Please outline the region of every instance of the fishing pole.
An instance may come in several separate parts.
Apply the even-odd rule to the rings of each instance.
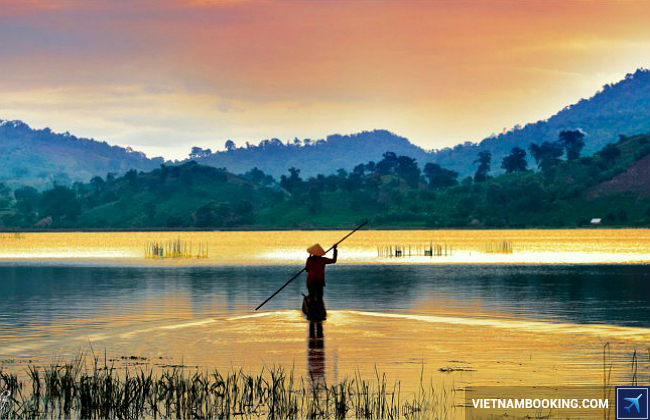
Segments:
[[[263,306],[274,297],[279,293],[289,284],[304,272],[307,268],[303,268],[286,282],[275,292],[257,307],[256,306],[255,311],[259,310]],[[327,249],[326,253],[333,249],[333,248],[337,246],[350,236],[367,224],[369,220],[365,220],[363,223],[358,226],[329,248]]]

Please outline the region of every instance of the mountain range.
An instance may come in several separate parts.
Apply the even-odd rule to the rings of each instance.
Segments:
[[[0,120],[0,181],[10,185],[28,185],[41,188],[55,184],[68,185],[77,181],[87,181],[97,175],[105,176],[109,173],[122,174],[131,169],[144,170],[153,170],[165,161],[161,158],[149,158],[143,153],[91,139],[79,138],[68,133],[61,134],[52,132],[49,128],[34,129],[21,121],[8,121]]]
[[[449,148],[427,151],[413,144],[405,138],[386,130],[373,130],[350,135],[332,135],[320,140],[295,140],[287,144],[277,139],[262,140],[259,144],[237,147],[230,141],[226,143],[226,150],[214,152],[195,146],[187,160],[172,163],[183,163],[193,160],[204,165],[224,168],[233,173],[243,173],[255,167],[277,178],[293,167],[299,169],[303,176],[335,173],[339,168],[350,172],[359,162],[378,161],[386,151],[414,158],[423,165],[430,161],[456,171],[463,177],[474,173],[476,156],[482,151],[492,152],[492,173],[499,173],[501,159],[515,147],[526,149],[530,144],[556,140],[560,131],[580,129],[586,134],[583,154],[590,155],[607,144],[617,141],[620,135],[630,135],[647,132],[650,125],[650,70],[640,69],[618,82],[605,86],[593,96],[566,107],[547,119],[514,128],[508,132],[486,138],[476,144],[468,142]],[[70,184],[77,181],[87,181],[95,175],[104,176],[110,172],[119,175],[130,169],[148,171],[158,167],[165,162],[162,157],[148,158],[144,153],[94,140],[52,132],[49,128],[33,129],[22,121],[0,121],[0,182],[16,185],[30,185],[39,188],[57,184]]]

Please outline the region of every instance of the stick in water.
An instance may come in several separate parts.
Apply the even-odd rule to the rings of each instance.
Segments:
[[[275,292],[263,302],[255,309],[257,311],[269,301],[279,293],[289,284],[299,276],[307,269],[303,268],[286,282]],[[360,229],[368,223],[368,220],[366,220],[329,248],[326,252],[327,253],[346,239],[354,233]]]

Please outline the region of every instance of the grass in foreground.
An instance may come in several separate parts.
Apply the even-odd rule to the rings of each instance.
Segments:
[[[385,376],[377,372],[372,380],[365,380],[357,375],[333,385],[304,378],[298,379],[281,368],[265,369],[257,375],[250,375],[239,371],[224,375],[216,371],[212,373],[186,372],[182,369],[173,369],[157,373],[143,369],[121,372],[106,364],[100,365],[97,359],[90,370],[78,358],[75,362],[41,368],[30,365],[26,381],[19,380],[17,375],[0,371],[0,418],[125,418],[211,418],[328,419],[367,418],[443,419],[449,417],[450,396],[446,392],[436,393],[432,385],[424,386],[422,379],[418,393],[405,398],[401,396],[399,382],[388,384]]]

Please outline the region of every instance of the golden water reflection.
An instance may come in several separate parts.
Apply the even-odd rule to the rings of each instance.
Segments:
[[[463,264],[467,263],[536,264],[650,263],[650,229],[570,229],[564,230],[411,230],[359,231],[342,245],[341,263],[350,264],[396,263],[401,264]],[[85,232],[27,233],[14,236],[5,234],[0,241],[0,260],[54,260],[111,261],[118,263],[157,265],[286,264],[301,263],[305,255],[304,249],[317,241],[328,246],[342,237],[345,231],[265,231],[217,232]],[[193,254],[198,255],[198,247],[205,244],[208,248],[208,258],[159,259],[144,259],[146,243],[154,241],[166,243],[177,239],[193,245]],[[378,257],[378,248],[398,245],[411,246],[414,254],[417,247],[425,247],[433,244],[447,245],[451,251],[451,255],[431,257],[415,256],[404,258]],[[489,246],[503,241],[512,243],[513,253],[487,253]]]
[[[612,383],[628,383],[633,350],[644,354],[650,341],[650,329],[604,325],[586,325],[514,319],[483,319],[468,315],[432,316],[345,310],[331,310],[320,337],[309,331],[310,326],[297,310],[287,310],[217,316],[197,319],[190,314],[161,322],[154,313],[145,310],[96,331],[81,319],[63,329],[56,326],[42,328],[40,337],[10,344],[0,350],[3,359],[15,359],[6,368],[20,369],[25,362],[48,364],[56,358],[72,358],[82,349],[102,354],[105,349],[109,358],[117,361],[118,366],[136,364],[157,369],[182,365],[189,369],[258,371],[264,367],[282,366],[302,376],[333,381],[360,373],[371,376],[376,371],[388,374],[389,379],[399,379],[405,391],[416,391],[422,375],[441,387],[473,385],[601,385],[603,374],[603,346],[610,342],[611,354],[607,362],[613,364]],[[650,373],[648,363],[642,360],[639,371]]]

